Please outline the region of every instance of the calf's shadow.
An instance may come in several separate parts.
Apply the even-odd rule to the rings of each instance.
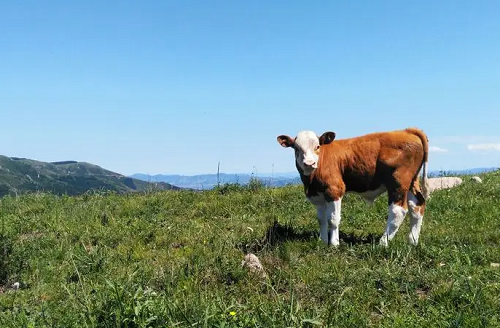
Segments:
[[[256,253],[268,248],[274,248],[287,241],[305,241],[319,237],[319,230],[298,231],[289,225],[284,225],[275,220],[268,228],[264,237],[247,242],[242,242],[236,246],[246,253]],[[381,238],[381,235],[372,233],[361,236],[351,233],[347,234],[344,232],[340,231],[339,235],[341,242],[353,245],[358,244],[371,244]]]

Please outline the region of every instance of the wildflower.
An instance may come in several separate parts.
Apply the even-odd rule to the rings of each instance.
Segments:
[[[232,311],[228,313],[232,316],[235,316],[236,314],[236,312],[234,311]]]

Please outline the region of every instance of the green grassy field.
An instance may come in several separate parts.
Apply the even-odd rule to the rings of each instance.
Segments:
[[[435,192],[428,206],[419,246],[413,248],[407,244],[408,217],[388,249],[377,245],[385,226],[387,198],[381,197],[371,208],[355,195],[348,195],[344,200],[340,248],[324,246],[317,238],[318,230],[314,206],[306,201],[300,185],[267,190],[254,183],[250,187],[228,186],[207,192],[170,191],[131,195],[99,194],[70,197],[41,194],[2,198],[0,205],[0,327],[356,327],[500,327],[500,224],[500,171],[481,175],[484,184],[474,184],[468,179],[456,189]],[[246,252],[253,252],[260,258],[267,272],[266,279],[252,274],[240,266]],[[19,281],[20,288],[16,290],[10,286]]]

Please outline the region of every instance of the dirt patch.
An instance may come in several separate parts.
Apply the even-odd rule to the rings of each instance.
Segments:
[[[45,234],[42,232],[36,231],[32,231],[34,232],[30,232],[19,235],[18,239],[22,241],[36,239],[43,237]]]

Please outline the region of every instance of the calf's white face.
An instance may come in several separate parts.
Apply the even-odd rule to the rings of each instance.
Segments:
[[[314,132],[310,131],[300,131],[295,140],[295,156],[297,164],[301,169],[305,175],[310,175],[315,168],[316,170],[319,157],[319,148],[320,146],[319,139]]]
[[[295,151],[295,155],[296,163],[304,175],[309,175],[317,168],[319,156],[320,140],[314,132],[310,131],[300,131],[296,138],[292,138],[286,135],[280,135],[277,139],[281,146],[286,147],[292,147]]]

